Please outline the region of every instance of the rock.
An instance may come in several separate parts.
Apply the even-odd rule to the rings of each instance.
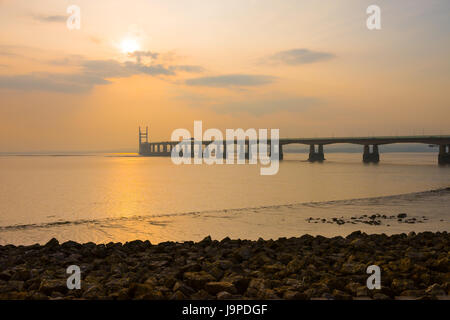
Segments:
[[[277,258],[277,260],[281,262],[281,263],[285,265],[289,263],[292,259],[292,254],[286,253],[281,253]]]
[[[411,268],[414,265],[410,262],[412,261],[408,258],[404,258],[400,260],[398,266],[399,270],[403,272],[408,272]]]
[[[202,289],[192,295],[191,298],[195,300],[206,300],[211,298],[211,296],[204,290]]]
[[[369,294],[367,286],[359,286],[356,290],[356,296],[359,297],[368,296]]]
[[[402,219],[407,217],[407,214],[405,213],[399,213],[397,216],[397,218]]]
[[[352,296],[342,291],[335,289],[334,291],[333,289],[332,295],[335,299],[340,300],[352,300]]]
[[[35,292],[30,296],[31,300],[48,300],[49,298],[44,294],[40,292]]]
[[[411,259],[419,261],[423,261],[426,257],[424,253],[419,251],[415,251],[411,250],[406,253],[406,256]]]
[[[148,284],[143,284],[133,283],[130,287],[130,296],[134,297],[134,299],[143,300],[161,300],[165,298],[159,289]]]
[[[29,269],[24,268],[20,267],[22,268],[17,268],[11,278],[11,280],[14,280],[25,281],[31,278],[31,273]]]
[[[258,292],[260,300],[261,299],[272,300],[277,300],[281,298],[273,291],[275,290],[269,289],[264,289],[259,292]]]
[[[425,290],[406,290],[402,292],[401,292],[400,296],[417,297],[419,297],[425,295]]]
[[[366,241],[363,239],[357,238],[359,239],[354,239],[350,244],[351,246],[355,248],[362,249],[366,247],[367,247],[367,241]]]
[[[217,299],[221,300],[225,300],[230,299],[234,296],[228,292],[224,291],[217,293]]]
[[[51,295],[53,291],[54,292],[65,293],[68,291],[66,279],[43,279],[40,284],[39,289],[39,291],[47,295]]]
[[[170,297],[170,300],[186,300],[187,298],[187,296],[182,292],[178,290]]]
[[[272,274],[285,269],[285,267],[281,264],[273,264],[271,265],[267,265],[263,267],[263,270],[268,273]]]
[[[196,292],[195,291],[193,288],[192,288],[179,281],[177,282],[176,282],[173,288],[173,291],[178,291],[182,292],[185,296],[189,296]]]
[[[238,254],[242,260],[248,260],[252,255],[252,251],[250,247],[246,246],[244,247],[242,247],[238,252]]]
[[[413,281],[410,279],[394,279],[392,282],[391,286],[394,291],[400,293],[406,290],[410,290],[415,289],[414,285],[414,281]]]
[[[12,276],[12,272],[8,270],[7,270],[0,272],[0,280],[6,281],[10,280]]]
[[[53,238],[47,242],[44,247],[53,249],[54,248],[60,247],[59,246],[59,241],[55,238]]]
[[[183,276],[184,279],[188,285],[195,289],[200,289],[204,288],[204,287],[207,282],[211,282],[216,281],[214,277],[208,273],[204,271],[199,271],[201,272],[185,272]]]
[[[427,288],[425,292],[430,295],[433,296],[442,296],[446,295],[446,293],[443,289],[439,284],[435,283]]]
[[[381,293],[377,292],[379,293],[375,293],[373,296],[373,299],[378,300],[390,300],[390,297],[385,294]]]
[[[335,300],[334,296],[329,293],[326,292],[322,294],[321,298],[327,300]]]
[[[7,285],[0,287],[0,292],[21,291],[24,289],[24,281],[12,280],[11,280],[7,282]]]
[[[220,268],[216,267],[212,267],[209,272],[217,281],[221,279],[223,277],[224,273]]]
[[[220,292],[224,291],[228,292],[232,294],[236,293],[237,291],[233,284],[229,282],[207,282],[205,286],[205,290],[209,293],[213,295],[215,295]]]
[[[288,274],[295,274],[299,272],[305,265],[305,261],[299,258],[295,258],[289,262],[286,267],[286,272],[287,270]]]
[[[345,274],[364,274],[365,272],[365,265],[364,265],[360,263],[344,263],[340,271]]]
[[[180,271],[184,273],[185,272],[196,272],[201,271],[202,268],[200,264],[198,263],[190,263],[188,264],[187,264],[180,269]]]
[[[361,285],[359,283],[355,282],[352,282],[348,283],[345,287],[345,289],[349,291],[354,294],[356,294],[359,287],[361,287]],[[366,288],[365,286],[364,288]]]
[[[308,298],[307,295],[301,292],[289,290],[287,292],[286,290],[283,296],[283,299],[290,300],[305,300]]]
[[[67,249],[78,249],[82,248],[82,245],[76,242],[72,241],[67,241],[61,244],[62,248]]]
[[[444,257],[440,259],[437,259],[435,263],[433,263],[432,268],[436,270],[445,273],[450,272],[450,262],[448,258],[446,257]]]
[[[127,288],[121,288],[117,293],[117,300],[127,300],[131,299],[130,295],[129,294],[129,289]]]
[[[220,243],[207,238],[200,244],[189,241],[182,243],[167,242],[153,245],[145,241],[133,241],[126,244],[114,243],[99,245],[94,243],[78,244],[74,242],[66,242],[60,245],[54,238],[45,245],[21,246],[0,246],[0,299],[134,299],[280,299],[350,299],[367,299],[369,295],[376,299],[412,299],[440,299],[450,294],[450,278],[449,261],[450,234],[446,232],[427,232],[390,235],[355,232],[348,236],[330,238],[306,235],[296,238],[280,238],[276,240],[261,240],[256,241],[224,239]],[[68,290],[66,285],[67,275],[64,269],[71,264],[80,265],[82,272],[82,290]],[[373,264],[382,266],[382,290],[368,290],[365,284],[367,278],[366,267]],[[363,221],[373,223],[380,217],[374,214],[363,217],[354,216],[353,222]],[[404,223],[415,218],[399,217]],[[342,217],[334,219],[334,223],[340,220],[351,221]],[[312,220],[321,222],[320,218]]]
[[[216,265],[223,270],[227,270],[231,268],[233,265],[233,263],[231,261],[227,260],[219,260],[215,262]]]
[[[111,292],[114,291],[120,291],[121,288],[125,288],[128,287],[129,283],[130,282],[128,278],[114,278],[104,284],[105,288],[107,288],[107,290]]]
[[[211,236],[208,236],[206,237],[198,243],[204,246],[211,244],[212,242]]]
[[[99,285],[91,285],[87,290],[86,289],[82,295],[83,298],[88,299],[98,299],[104,296],[105,294],[104,289]]]
[[[270,287],[265,279],[257,278],[252,278],[249,283],[248,288],[253,288],[257,290],[257,291],[261,291],[267,288],[271,288]]]
[[[247,277],[239,275],[232,275],[225,277],[221,280],[224,281],[231,282],[234,286],[239,294],[243,294],[247,289],[249,285],[250,281],[251,280]]]

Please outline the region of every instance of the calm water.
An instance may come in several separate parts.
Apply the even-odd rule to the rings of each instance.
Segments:
[[[363,165],[360,154],[329,153],[324,163],[308,163],[306,154],[286,154],[277,176],[261,176],[257,165],[173,165],[169,158],[144,158],[131,155],[43,156],[0,156],[0,243],[26,244],[43,243],[53,237],[63,241],[95,242],[124,241],[136,239],[148,239],[154,243],[165,241],[199,240],[208,235],[218,240],[225,237],[254,239],[298,236],[303,234],[344,235],[355,230],[361,230],[372,233],[391,233],[430,230],[450,231],[449,214],[450,190],[430,191],[450,187],[450,167],[438,167],[435,153],[383,153],[379,165]],[[405,211],[410,216],[427,216],[427,222],[419,224],[392,223],[388,226],[313,224],[306,222],[307,217],[349,217],[353,215],[378,213],[390,215]]]

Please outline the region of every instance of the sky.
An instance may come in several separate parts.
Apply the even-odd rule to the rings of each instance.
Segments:
[[[202,120],[204,129],[279,128],[281,137],[305,137],[434,134],[450,134],[450,2],[446,0],[350,0],[346,1],[326,0],[128,0],[0,0],[0,152],[132,150],[137,149],[138,126],[149,126],[150,141],[170,140],[171,132],[180,127],[193,131],[193,120]],[[381,30],[369,30],[366,25],[368,5],[377,4],[381,10]],[[68,29],[68,9],[72,4],[80,7],[80,29]]]

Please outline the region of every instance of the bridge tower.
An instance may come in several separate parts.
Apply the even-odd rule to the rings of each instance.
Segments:
[[[149,151],[150,150],[146,150],[149,149],[148,138],[148,126],[146,127],[145,132],[141,130],[141,128],[139,125],[139,154],[142,154]]]

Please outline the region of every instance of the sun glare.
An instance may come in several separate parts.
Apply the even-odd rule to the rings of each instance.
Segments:
[[[123,53],[132,53],[139,50],[140,49],[140,45],[139,44],[136,40],[132,39],[124,39],[121,43],[121,45],[120,46]]]

